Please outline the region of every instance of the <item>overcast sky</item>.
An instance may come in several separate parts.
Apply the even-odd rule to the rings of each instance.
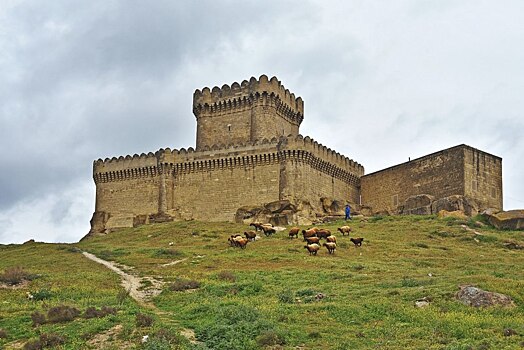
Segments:
[[[367,173],[463,143],[503,158],[504,209],[524,208],[524,1],[441,0],[327,1],[135,1],[131,0],[71,1],[0,1],[0,136],[1,158],[0,185],[0,243],[21,243],[31,238],[51,242],[75,242],[87,233],[94,206],[95,186],[92,177],[92,163],[95,159],[195,145],[196,122],[192,112],[192,94],[196,88],[220,86],[262,75],[277,76],[288,89],[305,100],[305,117],[300,132],[364,165]]]

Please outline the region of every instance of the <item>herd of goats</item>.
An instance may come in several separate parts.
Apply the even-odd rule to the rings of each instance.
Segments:
[[[303,248],[306,248],[310,255],[317,255],[317,252],[321,249],[321,239],[325,239],[325,241],[322,245],[327,248],[329,254],[333,254],[335,251],[337,246],[336,242],[337,242],[336,236],[332,235],[331,231],[324,228],[320,229],[315,227],[306,230],[302,230],[302,235],[306,244]],[[249,225],[256,230],[246,231],[244,232],[244,236],[238,234],[230,236],[229,241],[230,246],[237,247],[245,249],[249,241],[256,241],[258,231],[263,232],[266,237],[270,236],[276,233],[276,229],[270,224],[263,224],[259,222],[254,222]],[[289,229],[289,239],[297,238],[301,230],[299,227],[293,227]],[[344,236],[345,234],[349,235],[352,230],[349,226],[343,226],[336,229]],[[350,241],[357,247],[362,245],[364,238],[360,237],[355,238],[350,238]]]

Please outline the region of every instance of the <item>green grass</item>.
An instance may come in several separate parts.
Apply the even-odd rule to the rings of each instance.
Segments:
[[[0,246],[0,272],[9,267],[21,265],[28,273],[41,275],[21,289],[0,289],[0,329],[7,331],[8,337],[0,340],[0,346],[36,338],[43,332],[56,332],[66,337],[65,349],[87,348],[90,337],[121,324],[125,330],[111,342],[116,347],[127,342],[139,350],[141,336],[164,328],[170,331],[181,349],[297,349],[511,349],[521,349],[524,339],[524,258],[522,251],[506,249],[503,244],[508,241],[524,245],[524,233],[520,231],[499,231],[488,226],[477,228],[474,220],[439,219],[433,216],[406,216],[402,217],[373,217],[366,221],[353,219],[351,237],[365,237],[363,247],[355,248],[348,238],[338,235],[337,253],[330,255],[323,247],[316,257],[308,254],[301,239],[289,239],[286,231],[249,243],[245,250],[228,246],[227,238],[246,229],[244,225],[229,223],[179,222],[158,224],[123,230],[72,245],[37,244]],[[123,298],[118,275],[82,256],[77,250],[88,251],[100,257],[132,267],[135,274],[153,276],[166,282],[164,291],[153,300],[155,310],[139,305],[129,298]],[[98,319],[79,319],[65,324],[47,324],[35,328],[31,326],[31,313],[64,303],[83,311],[88,307],[116,306],[117,314]],[[460,284],[473,284],[483,289],[506,294],[513,298],[518,307],[476,309],[462,305],[453,298]],[[155,320],[150,328],[135,327],[137,313],[150,314]],[[193,330],[200,345],[193,345],[179,336],[177,332],[185,328]],[[29,301],[24,297],[26,292],[46,291],[44,301]],[[419,309],[413,303],[424,296],[432,300],[429,308]],[[168,288],[179,281],[193,281],[198,288]],[[168,348],[169,340],[156,338],[148,348]],[[333,232],[344,222],[324,225]],[[460,225],[466,225],[480,232],[482,236],[467,231]],[[518,335],[503,336],[506,328],[514,329]]]

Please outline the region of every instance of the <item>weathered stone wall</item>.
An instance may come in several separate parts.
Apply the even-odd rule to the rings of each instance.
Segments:
[[[133,221],[133,216],[164,214],[175,218],[217,221],[233,221],[237,209],[243,206],[261,206],[271,202],[288,199],[294,203],[309,202],[321,211],[321,197],[356,202],[358,198],[358,178],[365,171],[361,165],[319,144],[310,138],[300,136],[269,140],[265,139],[248,145],[243,144],[220,149],[216,148],[197,151],[191,148],[178,150],[162,149],[154,154],[130,156],[96,161],[94,165],[94,177],[97,189],[96,212],[109,214],[110,220],[118,220],[117,225],[126,226]],[[94,217],[104,218],[108,216],[100,214]]]
[[[244,161],[239,164],[230,163],[207,169],[202,169],[195,171],[181,171],[174,174],[174,191],[172,211],[167,211],[174,216],[185,219],[192,219],[214,221],[232,221],[238,208],[244,205],[259,205],[279,200],[279,164],[274,154],[268,154],[266,163],[254,165]]]
[[[494,208],[500,210],[503,208],[502,183],[502,159],[498,157],[468,146],[464,146],[465,160],[465,195],[475,200],[481,208]]]
[[[464,182],[464,146],[462,145],[441,151],[361,177],[361,195],[362,205],[371,206],[374,212],[386,212],[395,213],[398,205],[402,204],[409,197],[421,194],[428,194],[437,198],[441,198],[453,195],[465,195]]]
[[[345,202],[358,203],[359,196],[358,189],[359,181],[357,176],[348,176],[348,178],[336,177],[324,172],[317,170],[311,163],[300,158],[292,158],[282,163],[281,182],[281,199],[288,200],[293,203],[305,202],[310,204],[316,213],[322,213],[322,198],[327,198],[331,200],[339,200]]]
[[[117,213],[127,213],[144,214],[157,212],[159,204],[158,200],[159,196],[159,180],[157,164],[157,158],[154,153],[108,159],[95,161],[93,167],[94,175],[94,179],[96,186],[96,194],[95,211]]]

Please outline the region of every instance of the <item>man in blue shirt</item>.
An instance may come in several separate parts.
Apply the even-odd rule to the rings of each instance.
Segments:
[[[347,219],[351,220],[350,213],[350,206],[348,203],[345,208],[345,220],[349,220]]]

